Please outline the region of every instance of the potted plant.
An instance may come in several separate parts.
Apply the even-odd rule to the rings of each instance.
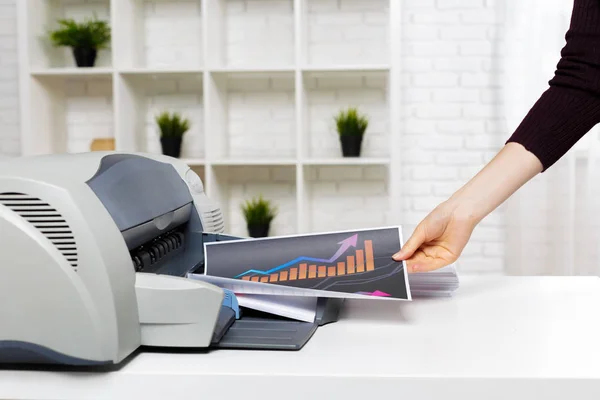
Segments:
[[[361,152],[362,143],[365,132],[368,126],[368,120],[366,116],[359,114],[357,108],[349,108],[346,110],[341,110],[335,117],[336,126],[340,139],[343,157],[359,157]]]
[[[59,28],[50,32],[50,38],[54,46],[59,47],[71,47],[77,67],[94,67],[98,50],[108,47],[111,39],[111,30],[108,22],[99,20],[95,17],[92,19],[87,19],[79,23],[72,19],[62,19],[58,20]]]
[[[160,131],[160,138],[163,154],[177,158],[180,156],[182,139],[184,135],[190,128],[190,122],[186,119],[176,112],[170,113],[166,111],[156,116],[156,122]]]
[[[269,235],[270,225],[277,214],[277,208],[272,205],[270,201],[266,200],[261,196],[248,200],[241,206],[247,226],[249,236],[255,238],[267,237]]]

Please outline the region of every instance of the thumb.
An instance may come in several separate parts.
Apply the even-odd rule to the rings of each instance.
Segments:
[[[418,248],[423,244],[426,239],[425,230],[423,227],[422,223],[417,226],[417,227],[409,239],[405,244],[400,250],[399,252],[393,255],[393,260],[400,261],[405,260],[411,257]]]

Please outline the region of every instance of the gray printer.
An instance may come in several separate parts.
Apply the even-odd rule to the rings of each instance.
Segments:
[[[204,263],[203,242],[238,238],[223,234],[224,224],[220,208],[205,195],[202,181],[196,173],[180,160],[160,155],[111,152],[92,152],[14,158],[0,164],[0,363],[43,363],[77,365],[118,364],[142,346],[166,348],[226,348],[299,349],[308,341],[318,326],[336,319],[340,303],[335,299],[319,299],[317,317],[313,324],[250,314],[239,318],[232,309],[224,305],[225,290],[202,281],[186,278],[189,273],[202,273]]]

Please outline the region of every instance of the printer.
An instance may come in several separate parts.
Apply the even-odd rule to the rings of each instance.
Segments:
[[[204,272],[204,242],[237,239],[223,232],[225,224],[220,208],[206,196],[201,178],[186,164],[178,159],[156,154],[109,152],[43,155],[11,159],[0,163],[0,363],[35,363],[77,365],[119,364],[141,347],[204,349],[228,348],[239,349],[301,349],[319,326],[336,320],[341,304],[339,299],[318,299],[315,322],[309,323],[253,313],[249,310],[233,310],[225,289],[187,276]]]

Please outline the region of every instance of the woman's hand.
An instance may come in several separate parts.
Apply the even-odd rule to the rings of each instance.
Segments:
[[[466,245],[476,225],[476,219],[461,210],[460,206],[454,205],[450,202],[444,202],[434,209],[416,228],[412,235],[399,252],[393,258],[398,261],[406,260],[408,272],[426,272],[444,267],[456,261]]]
[[[523,185],[543,170],[543,166],[538,158],[518,143],[508,143],[498,153],[481,171],[449,199],[437,207],[418,225],[413,234],[399,252],[392,257],[398,261],[406,260],[409,272],[431,271],[450,264],[457,260],[468,241],[475,227],[481,220],[495,209]]]

